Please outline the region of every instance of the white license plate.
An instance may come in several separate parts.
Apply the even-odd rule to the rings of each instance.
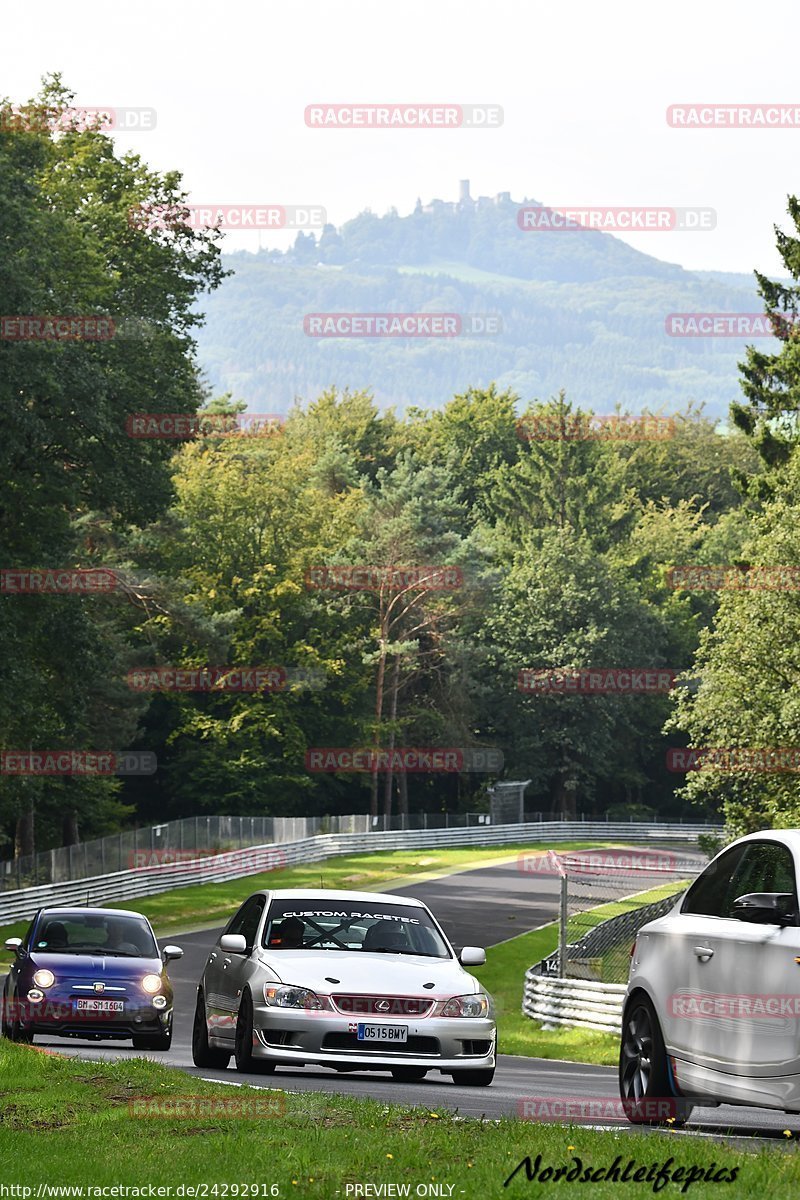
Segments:
[[[76,1005],[77,1011],[98,1012],[118,1012],[120,1013],[124,1011],[124,1000],[118,1000],[87,998],[82,998],[76,1000]]]
[[[357,1039],[361,1041],[371,1041],[401,1043],[407,1042],[408,1036],[408,1027],[397,1025],[372,1025],[364,1023],[358,1023],[357,1034]]]

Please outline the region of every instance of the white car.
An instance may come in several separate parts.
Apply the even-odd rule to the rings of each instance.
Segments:
[[[779,830],[748,835],[727,847],[712,861],[668,914],[642,927],[632,950],[630,976],[624,1004],[619,1074],[622,1101],[629,1119],[635,1123],[684,1122],[695,1106],[712,1107],[721,1103],[763,1107],[800,1113],[800,917],[797,882],[800,865],[800,830]]]
[[[496,1031],[491,996],[464,967],[484,964],[485,950],[465,946],[458,957],[432,914],[419,900],[385,894],[347,891],[279,890],[256,892],[240,907],[211,951],[198,987],[192,1044],[195,1065],[225,1068],[233,1054],[239,1071],[273,1072],[276,1066],[328,1066],[340,1071],[382,1070],[405,1082],[421,1080],[434,1069],[467,1086],[490,1085],[495,1071]]]

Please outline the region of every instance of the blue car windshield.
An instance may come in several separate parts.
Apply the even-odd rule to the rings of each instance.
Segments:
[[[41,916],[29,949],[34,953],[38,951],[50,954],[99,954],[120,957],[137,957],[158,958],[158,950],[152,932],[144,918],[127,915],[103,914],[71,910],[46,912]]]

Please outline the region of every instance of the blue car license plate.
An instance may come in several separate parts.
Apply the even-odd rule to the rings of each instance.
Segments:
[[[83,1012],[124,1013],[124,1002],[121,1000],[99,999],[91,998],[81,998],[76,1001],[76,1011]]]

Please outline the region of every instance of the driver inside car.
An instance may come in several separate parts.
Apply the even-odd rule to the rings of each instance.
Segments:
[[[304,924],[299,918],[291,917],[284,919],[279,925],[273,928],[269,941],[270,947],[285,949],[301,948],[303,943]]]

